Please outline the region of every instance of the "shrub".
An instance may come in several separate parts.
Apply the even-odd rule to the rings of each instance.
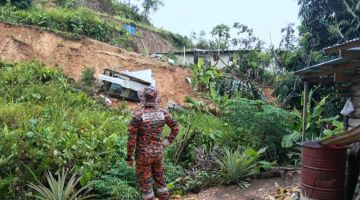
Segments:
[[[112,199],[135,200],[140,198],[140,194],[137,187],[136,182],[136,177],[134,168],[129,168],[124,161],[116,163],[110,170],[103,174],[98,178],[90,182],[90,185],[94,188],[95,192],[101,194],[100,198],[103,199],[109,198]]]
[[[56,8],[49,10],[33,9],[29,10],[22,10],[4,13],[4,21],[14,23],[36,26],[55,32],[67,32],[70,37],[77,38],[76,35],[84,35],[104,42],[111,43],[116,40],[113,44],[126,49],[129,45],[128,41],[129,37],[126,32],[122,27],[110,22],[104,20],[94,11],[84,8],[76,9],[76,10],[60,8]]]
[[[14,6],[19,9],[26,9],[30,8],[32,4],[32,0],[10,0],[10,4]],[[4,5],[8,3],[8,0],[0,0],[0,5]]]
[[[67,178],[70,172],[63,169],[58,175],[58,180],[49,172],[46,173],[46,176],[48,187],[42,184],[38,185],[31,183],[28,186],[35,190],[38,194],[32,196],[38,199],[55,200],[81,200],[90,199],[96,195],[87,195],[90,191],[88,185],[82,187],[78,190],[76,187],[80,181],[81,177],[76,178],[77,174],[73,174],[68,181]]]
[[[277,161],[280,163],[286,161],[286,150],[280,146],[283,136],[293,132],[290,125],[296,121],[300,120],[297,116],[285,110],[272,106],[264,101],[256,100],[257,101],[241,98],[233,99],[227,109],[228,112],[225,117],[227,122],[236,125],[237,127],[236,131],[231,135],[227,136],[226,144],[231,147],[235,147],[240,143],[247,142],[248,146],[257,149],[257,148],[268,147],[268,151],[266,153],[266,157],[268,160]]]
[[[261,168],[267,168],[271,166],[271,164],[263,161],[259,160],[261,155],[266,151],[266,148],[262,148],[258,152],[251,148],[249,148],[243,151],[239,149],[235,150],[231,150],[225,147],[223,156],[217,160],[220,168],[219,168],[218,172],[221,178],[221,182],[225,184],[230,184],[235,183],[242,184],[243,179],[247,177],[255,175],[259,173]]]
[[[0,68],[0,138],[0,164],[1,168],[0,179],[0,192],[7,191],[2,196],[10,197],[14,196],[23,197],[28,191],[27,183],[34,180],[26,169],[25,164],[32,170],[36,176],[40,177],[47,171],[53,172],[60,168],[74,168],[75,172],[82,175],[81,186],[97,177],[103,172],[109,170],[118,159],[124,157],[126,125],[129,119],[129,113],[119,110],[109,110],[92,100],[84,93],[76,89],[66,78],[62,73],[52,69],[46,68],[37,63],[20,63],[6,68]]]

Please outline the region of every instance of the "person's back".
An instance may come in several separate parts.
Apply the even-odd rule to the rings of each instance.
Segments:
[[[126,160],[131,167],[132,163],[132,157],[135,147],[136,172],[139,185],[144,199],[154,199],[154,194],[152,186],[152,179],[154,178],[160,200],[169,198],[169,193],[166,185],[163,164],[163,148],[171,143],[174,139],[179,131],[179,127],[177,123],[165,109],[158,107],[158,98],[156,90],[150,88],[146,88],[138,94],[144,104],[143,108],[135,112],[128,128],[129,137],[127,147],[127,156]],[[171,132],[167,139],[163,141],[162,132],[166,124],[171,128]]]

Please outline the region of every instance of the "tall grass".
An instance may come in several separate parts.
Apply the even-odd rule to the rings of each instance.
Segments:
[[[127,123],[129,119],[129,112],[121,110],[109,110],[90,98],[83,92],[74,87],[61,72],[45,67],[38,63],[31,62],[29,63],[22,63],[0,69],[0,148],[0,160],[8,158],[1,166],[0,185],[5,184],[3,180],[12,180],[6,187],[12,187],[0,191],[5,191],[0,197],[16,194],[23,198],[29,189],[25,185],[33,179],[24,168],[24,164],[33,170],[39,178],[47,171],[54,172],[61,168],[72,168],[82,175],[81,183],[85,184],[110,168],[119,159],[125,156],[125,146]],[[9,174],[15,176],[13,179],[8,179]]]

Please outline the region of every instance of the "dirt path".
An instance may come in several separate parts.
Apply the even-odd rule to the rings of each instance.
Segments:
[[[244,189],[240,189],[237,185],[230,186],[217,188],[212,188],[199,193],[200,194],[189,194],[183,197],[182,200],[271,200],[270,194],[275,191],[279,187],[298,186],[300,182],[300,177],[298,174],[292,175],[289,174],[283,177],[263,179],[256,180],[252,182],[250,187]]]

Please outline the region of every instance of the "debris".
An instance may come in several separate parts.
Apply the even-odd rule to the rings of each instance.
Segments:
[[[278,189],[274,192],[271,195],[272,198],[270,199],[281,200],[300,200],[300,189],[297,185],[296,187],[288,187],[284,188],[282,187],[278,187]]]
[[[170,99],[167,103],[167,108],[170,109],[174,109],[179,110],[177,109],[182,109],[182,106],[179,104],[178,104],[171,100]]]
[[[109,98],[104,96],[105,95],[101,95],[98,97],[102,98],[107,106],[112,106],[112,102]]]
[[[168,63],[175,65],[173,64],[175,64],[175,60],[174,60],[170,58],[168,58]]]
[[[146,87],[151,86],[155,87],[155,81],[152,77],[151,69],[147,70],[131,72],[125,71],[122,73],[107,69],[105,69],[103,74],[99,74],[99,79],[102,83],[101,87],[103,91],[113,96],[120,97],[139,102],[140,100],[138,97],[137,92],[145,88]]]
[[[192,79],[188,77],[185,77],[185,78],[190,85],[192,84]]]
[[[140,80],[147,81],[145,82],[151,83],[151,86],[156,87],[156,83],[154,79],[152,77],[152,70],[150,69],[146,69],[148,70],[136,71],[130,72],[127,70],[126,70],[122,73],[132,77],[136,78]]]

